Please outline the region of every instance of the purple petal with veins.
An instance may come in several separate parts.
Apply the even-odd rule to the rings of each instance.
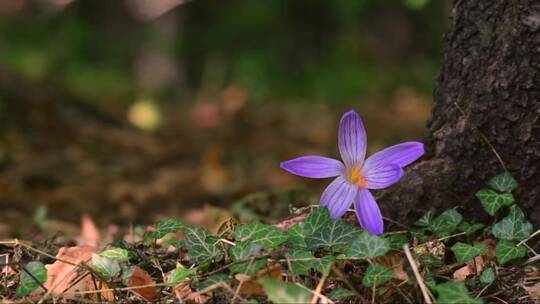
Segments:
[[[367,163],[366,166],[362,169],[366,182],[366,188],[371,189],[382,189],[387,187],[395,183],[400,179],[403,174],[403,169],[399,166],[395,164],[384,164],[377,167],[367,167]]]
[[[352,110],[344,114],[340,122],[338,133],[338,145],[341,156],[344,162],[347,167],[360,166],[363,162],[365,157],[367,136],[361,118],[355,111]]]
[[[396,164],[403,167],[413,162],[419,158],[424,154],[424,147],[423,143],[411,141],[391,146],[370,156],[365,162],[364,166],[369,167],[376,167],[385,164]]]
[[[355,204],[355,209],[358,220],[362,227],[372,234],[379,235],[383,233],[384,226],[382,216],[379,208],[374,198],[368,189],[360,189],[355,199],[354,206]]]
[[[320,204],[327,207],[332,218],[336,219],[341,217],[351,206],[357,193],[359,188],[355,185],[347,182],[343,176],[339,176],[326,188],[321,197]]]
[[[282,168],[293,174],[300,176],[314,178],[323,178],[334,177],[340,175],[344,170],[343,163],[337,160],[330,158],[319,156],[305,156],[297,158],[287,161],[283,162],[279,165]]]

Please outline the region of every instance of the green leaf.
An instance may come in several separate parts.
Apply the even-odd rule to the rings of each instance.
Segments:
[[[19,284],[16,291],[16,295],[20,297],[28,295],[41,286],[39,285],[45,283],[47,279],[47,271],[43,263],[36,261],[32,261],[25,265],[21,270],[19,278]]]
[[[496,255],[497,259],[500,264],[504,264],[512,260],[525,257],[528,251],[526,247],[522,245],[517,246],[517,242],[505,240],[498,240],[496,247]]]
[[[471,224],[467,222],[462,222],[458,225],[457,229],[462,232],[464,232],[468,235],[472,235],[473,234],[479,230],[485,227],[485,225],[480,223],[477,223]]]
[[[218,246],[220,242],[218,238],[209,234],[208,230],[202,227],[196,226],[188,226],[184,228],[184,243],[187,248],[190,262],[194,264],[203,264],[212,260],[219,260],[223,256],[222,252]]]
[[[230,284],[230,280],[228,276],[225,274],[216,274],[211,276],[210,276],[205,280],[197,284],[196,287],[197,290],[200,291],[208,287],[217,283],[222,282],[226,284]]]
[[[445,211],[431,222],[429,229],[434,232],[437,236],[442,237],[447,236],[453,233],[462,220],[462,215],[454,209],[450,209]]]
[[[518,187],[518,185],[517,181],[513,178],[509,172],[505,172],[503,173],[498,175],[489,180],[488,183],[492,188],[500,192],[510,192],[514,190]]]
[[[467,289],[463,283],[448,282],[435,286],[435,290],[438,294],[437,303],[452,304],[481,304],[482,302],[481,300],[472,298],[469,294]]]
[[[364,231],[353,241],[347,253],[347,257],[358,258],[374,258],[386,254],[390,249],[390,245],[388,240],[384,238],[376,236]]]
[[[287,245],[289,248],[293,248],[302,249],[307,248],[306,240],[305,238],[306,236],[303,227],[302,223],[297,223],[289,228],[287,231]]]
[[[408,242],[407,236],[404,234],[389,234],[391,235],[386,235],[385,234],[384,239],[388,240],[389,245],[390,249],[397,250],[399,251],[403,249],[403,245],[407,244]]]
[[[473,259],[477,256],[485,253],[486,249],[486,245],[482,243],[477,244],[473,246],[471,245],[460,242],[458,242],[450,248],[456,257],[457,261],[460,263],[464,263]]]
[[[103,279],[107,281],[118,274],[121,269],[119,265],[118,261],[96,254],[92,254],[92,267],[93,271],[97,274]]]
[[[495,274],[493,268],[489,267],[490,268],[485,269],[480,276],[480,282],[484,285],[490,284],[491,283],[495,281]]]
[[[276,227],[260,223],[252,223],[239,226],[234,233],[235,240],[240,241],[244,241],[248,240],[256,242],[266,248],[273,248],[278,246],[287,241],[287,237],[285,233],[280,229]]]
[[[324,225],[318,230],[313,232],[313,234],[307,238],[308,248],[312,249],[319,248],[324,248],[322,249],[341,252],[345,251],[353,240],[361,233],[361,229],[348,224],[341,220],[332,220]]]
[[[345,301],[351,299],[355,297],[355,293],[349,290],[350,289],[341,288],[337,288],[333,290],[328,294],[329,298],[335,301]]]
[[[289,254],[289,259],[307,259],[304,261],[291,261],[291,271],[296,275],[307,275],[310,269],[313,269],[321,273],[323,273],[328,269],[329,265],[335,262],[335,257],[331,256],[325,256],[321,258],[316,258],[310,251],[300,250],[292,250]]]
[[[309,236],[315,232],[320,230],[328,224],[331,220],[330,215],[326,207],[321,207],[316,209],[301,223],[303,232],[305,236]]]
[[[514,202],[514,198],[511,193],[507,193],[499,194],[493,190],[489,189],[482,189],[476,193],[476,196],[480,201],[484,209],[489,215],[494,216],[497,211],[504,206],[511,206]]]
[[[424,226],[426,227],[430,225],[435,215],[435,208],[431,208],[418,220],[416,221],[415,225],[420,226]]]
[[[194,274],[194,270],[181,267],[178,267],[171,271],[167,276],[166,283],[170,286],[175,286]]]
[[[492,234],[496,237],[500,239],[509,240],[521,240],[526,238],[532,233],[533,229],[532,224],[525,220],[525,216],[521,210],[517,205],[510,206],[510,211],[507,217],[504,218],[499,222],[494,225],[492,229]]]
[[[110,249],[102,252],[98,255],[105,257],[118,262],[125,262],[129,261],[129,254],[128,250],[120,248],[113,248],[115,249]]]
[[[248,275],[253,275],[260,269],[266,265],[268,259],[259,258],[255,259],[258,253],[262,250],[262,246],[256,242],[248,241],[239,241],[237,244],[229,249],[229,253],[234,261],[239,261],[248,259],[253,257],[253,259],[242,262],[241,263],[233,264],[230,268],[233,273],[244,273]]]
[[[281,283],[269,278],[262,278],[257,280],[259,284],[261,284],[267,295],[268,299],[274,303],[309,303],[311,300],[312,294],[306,289],[301,288],[301,287],[291,283],[281,282]]]
[[[183,228],[187,227],[187,225],[181,221],[180,220],[172,219],[168,219],[163,221],[158,222],[155,226],[155,231],[151,232],[150,235],[152,238],[157,239],[164,237],[165,235],[170,233],[174,233]]]
[[[363,285],[369,288],[374,285],[378,286],[394,278],[393,272],[389,269],[380,264],[374,263],[369,265],[367,269],[366,273],[362,280]]]

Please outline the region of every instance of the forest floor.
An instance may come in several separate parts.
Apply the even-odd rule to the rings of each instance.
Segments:
[[[395,228],[379,238],[361,231],[352,212],[342,220],[331,220],[325,209],[314,207],[324,183],[301,180],[282,172],[278,162],[302,154],[336,154],[335,140],[338,118],[345,109],[320,105],[298,104],[278,104],[242,107],[230,112],[223,103],[218,110],[207,107],[172,107],[163,112],[163,127],[154,132],[140,131],[120,119],[111,121],[84,119],[84,123],[65,120],[61,110],[33,111],[24,114],[24,126],[13,124],[5,126],[0,164],[0,282],[0,303],[65,301],[72,302],[173,302],[204,303],[208,302],[275,303],[431,303],[536,303],[540,297],[540,275],[537,234],[510,196],[514,187],[509,176],[498,177],[505,183],[495,183],[483,190],[488,196],[479,195],[479,203],[495,217],[489,223],[470,223],[455,210],[425,210],[426,215],[411,226],[393,222]],[[369,103],[359,107],[370,135],[370,148],[374,151],[388,144],[421,137],[430,106],[409,92],[405,92],[388,105]]]

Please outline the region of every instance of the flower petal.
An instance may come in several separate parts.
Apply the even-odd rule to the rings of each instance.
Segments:
[[[344,114],[340,122],[338,133],[338,144],[341,156],[346,166],[351,167],[356,165],[361,166],[365,158],[367,136],[360,116],[353,110],[352,110]]]
[[[364,229],[373,234],[378,235],[383,233],[384,226],[382,216],[379,208],[374,198],[368,189],[360,189],[356,197],[354,204],[357,217],[360,224]]]
[[[400,179],[403,174],[403,169],[399,165],[393,164],[384,164],[377,167],[362,168],[363,172],[366,182],[366,188],[371,189],[380,189],[385,188],[395,183]]]
[[[326,206],[328,209],[332,218],[336,219],[341,217],[349,208],[352,204],[357,193],[359,188],[355,185],[347,182],[343,176],[339,176],[326,188],[321,197],[320,204],[322,206]]]
[[[330,158],[319,156],[305,156],[286,161],[281,163],[280,166],[282,168],[293,174],[300,176],[314,178],[323,178],[334,177],[339,175],[343,172],[344,168],[343,163],[337,160]]]
[[[419,158],[424,154],[424,147],[423,143],[411,141],[391,146],[370,156],[366,161],[364,167],[376,167],[385,164],[396,164],[403,167],[413,162]]]

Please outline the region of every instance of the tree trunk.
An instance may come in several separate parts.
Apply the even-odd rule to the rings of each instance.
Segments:
[[[474,194],[492,177],[507,170],[518,180],[520,186],[514,194],[519,204],[537,228],[540,224],[540,3],[536,0],[457,0],[454,5],[450,32],[446,36],[443,64],[436,82],[432,118],[428,125],[429,134],[426,140],[426,154],[422,161],[409,168],[407,174],[397,187],[378,193],[384,214],[399,222],[410,223],[431,207],[440,209],[464,205],[463,213],[470,219],[481,219],[487,216]]]

